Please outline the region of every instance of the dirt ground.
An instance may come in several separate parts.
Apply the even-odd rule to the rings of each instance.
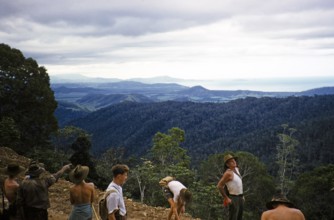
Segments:
[[[49,191],[49,195],[51,206],[48,210],[50,220],[67,220],[72,207],[69,200],[69,190],[72,185],[72,183],[61,178],[57,183],[50,187]],[[161,207],[153,207],[137,202],[133,201],[130,199],[126,198],[125,201],[128,215],[127,220],[158,220],[167,219],[168,209]],[[31,159],[19,155],[11,149],[4,147],[0,147],[0,167],[2,168],[6,167],[8,163],[14,162],[19,164],[27,168]],[[181,219],[184,220],[198,220],[185,213]],[[100,190],[96,188],[97,197],[103,194]],[[97,203],[97,199],[94,204],[94,210],[98,213]],[[6,177],[0,172],[0,179],[2,180]],[[93,219],[97,219],[95,215],[93,214]]]
[[[66,180],[60,179],[57,183],[52,186],[49,191],[50,193],[50,198],[51,206],[49,210],[49,220],[66,220],[68,217],[71,210],[71,207],[69,199],[69,189],[72,184]],[[153,207],[137,202],[133,201],[130,199],[125,199],[128,215],[127,220],[158,220],[167,219],[167,215],[170,210],[162,207]],[[190,215],[184,214],[181,220],[195,220]],[[95,189],[98,195],[104,194],[99,189]],[[98,211],[97,204],[97,200],[94,204],[94,208],[96,212]],[[97,219],[94,215],[93,219]]]

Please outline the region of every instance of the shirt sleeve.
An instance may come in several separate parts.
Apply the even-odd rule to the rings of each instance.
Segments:
[[[57,181],[56,177],[53,175],[48,176],[45,180],[45,182],[48,189],[51,185],[52,185]]]
[[[114,212],[114,211],[119,209],[118,202],[119,204],[119,196],[117,192],[112,192],[112,194],[111,192],[107,198],[107,204],[108,214],[110,214]]]

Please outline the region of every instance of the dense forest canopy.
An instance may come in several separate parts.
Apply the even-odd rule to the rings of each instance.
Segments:
[[[148,103],[123,103],[96,111],[83,118],[71,122],[70,124],[81,128],[92,134],[92,150],[96,153],[100,153],[111,147],[126,147],[128,155],[144,155],[152,145],[152,136],[159,131],[164,132],[173,127],[178,127],[185,130],[186,136],[182,146],[188,150],[193,162],[198,162],[204,159],[209,155],[230,150],[244,150],[253,153],[266,162],[274,161],[274,152],[278,141],[277,134],[281,132],[281,124],[287,124],[297,129],[296,136],[300,142],[298,152],[306,166],[316,166],[334,160],[334,155],[332,148],[334,141],[332,135],[334,131],[334,95],[324,96],[276,98],[249,98],[237,100],[222,104],[212,103],[174,102]],[[315,155],[315,151],[320,152]]]
[[[47,71],[44,67],[40,67],[34,59],[30,58],[25,58],[19,50],[11,48],[8,45],[0,44],[0,126],[1,130],[0,143],[3,145],[14,144],[17,151],[22,153],[31,148],[35,147],[46,146],[49,136],[52,132],[56,131],[58,127],[54,112],[57,106],[57,102],[55,101],[54,94],[50,87],[49,78]]]

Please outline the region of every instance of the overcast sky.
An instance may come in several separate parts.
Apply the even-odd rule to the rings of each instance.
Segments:
[[[167,75],[173,77],[189,79],[218,79],[245,78],[334,76],[334,0],[328,0],[167,0],[59,0],[55,1],[37,0],[0,0],[0,41],[22,51],[26,57],[31,57],[47,68],[49,75],[64,74],[83,74],[87,76],[95,76],[125,79],[137,77],[149,77]]]

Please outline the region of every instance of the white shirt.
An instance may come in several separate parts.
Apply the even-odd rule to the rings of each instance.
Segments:
[[[230,181],[226,183],[228,190],[231,195],[238,195],[243,194],[243,189],[242,178],[241,180],[240,174],[238,168],[235,168],[235,170],[237,173],[236,175],[236,173],[232,171],[233,173],[233,179]],[[238,173],[239,175],[237,175]]]
[[[116,190],[117,192],[111,192],[107,198],[107,204],[108,214],[109,214],[119,209],[120,211],[120,215],[125,216],[126,214],[126,209],[123,196],[122,187],[118,185],[113,182],[111,182],[108,187],[106,191],[112,190]]]
[[[174,202],[177,202],[177,199],[180,194],[180,192],[182,189],[186,189],[186,187],[180,182],[175,180],[168,182],[168,187],[173,194],[173,198]]]

